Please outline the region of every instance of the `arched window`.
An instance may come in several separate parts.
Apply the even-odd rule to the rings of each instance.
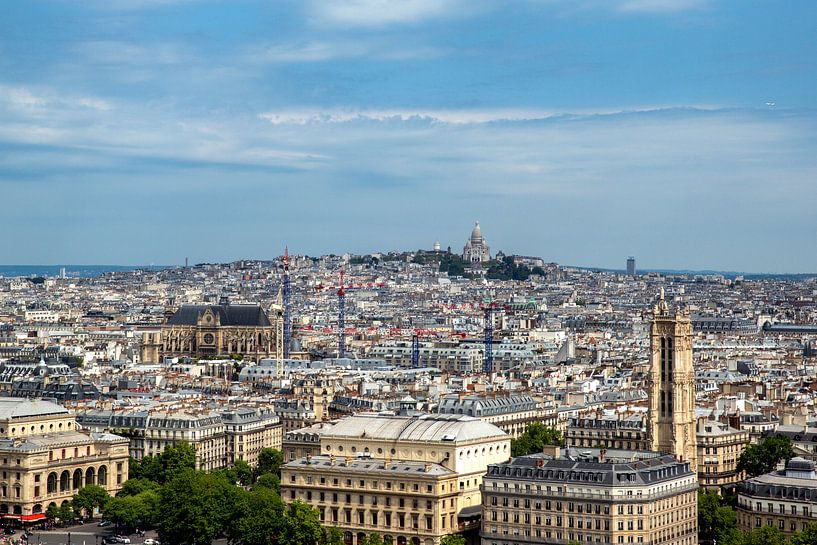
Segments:
[[[97,484],[101,486],[107,485],[107,468],[104,464],[99,468],[98,473]]]
[[[96,472],[94,468],[93,467],[89,467],[86,472],[85,486],[86,485],[96,484]]]
[[[52,494],[57,492],[57,475],[54,471],[48,475],[47,482],[47,493]]]
[[[60,478],[60,491],[62,492],[70,490],[70,473],[66,470],[61,473]]]
[[[75,469],[73,476],[73,489],[77,490],[83,487],[83,471],[80,469]]]
[[[40,504],[35,504],[32,509],[32,513],[35,514],[43,513],[42,512],[42,505]]]

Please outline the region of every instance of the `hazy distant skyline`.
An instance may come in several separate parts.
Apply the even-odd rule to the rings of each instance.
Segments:
[[[207,2],[190,0],[6,1],[0,24],[0,181],[3,264],[109,263],[114,264],[173,264],[274,258],[288,245],[295,253],[316,255],[430,248],[435,240],[459,253],[477,219],[493,251],[534,255],[565,264],[623,269],[627,255],[635,255],[639,268],[782,272],[817,272],[817,4],[811,1],[773,2],[698,0],[401,0],[304,0]]]

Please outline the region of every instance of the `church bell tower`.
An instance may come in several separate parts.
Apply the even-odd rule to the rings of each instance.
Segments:
[[[694,378],[692,343],[692,326],[688,309],[670,310],[665,300],[662,287],[660,299],[655,308],[650,337],[650,432],[651,450],[675,454],[678,459],[690,462],[691,469],[697,473],[697,455]]]

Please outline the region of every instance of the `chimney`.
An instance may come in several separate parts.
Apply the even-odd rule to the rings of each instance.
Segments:
[[[543,450],[543,454],[550,456],[554,459],[558,459],[561,453],[559,445],[544,445]]]

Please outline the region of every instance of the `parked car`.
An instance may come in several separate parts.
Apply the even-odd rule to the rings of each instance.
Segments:
[[[158,540],[151,538],[146,538],[143,543],[145,544],[143,545],[160,545],[160,543]]]
[[[102,539],[103,545],[112,545],[119,544],[120,542],[117,536],[107,536]]]
[[[111,521],[105,520],[100,521],[97,526],[100,527],[106,527],[111,525],[112,523]]]
[[[6,535],[12,535],[16,534],[16,530],[13,528],[7,527],[4,531]]]
[[[118,540],[118,543],[121,544],[130,545],[131,541],[130,538],[123,536],[116,536]]]

